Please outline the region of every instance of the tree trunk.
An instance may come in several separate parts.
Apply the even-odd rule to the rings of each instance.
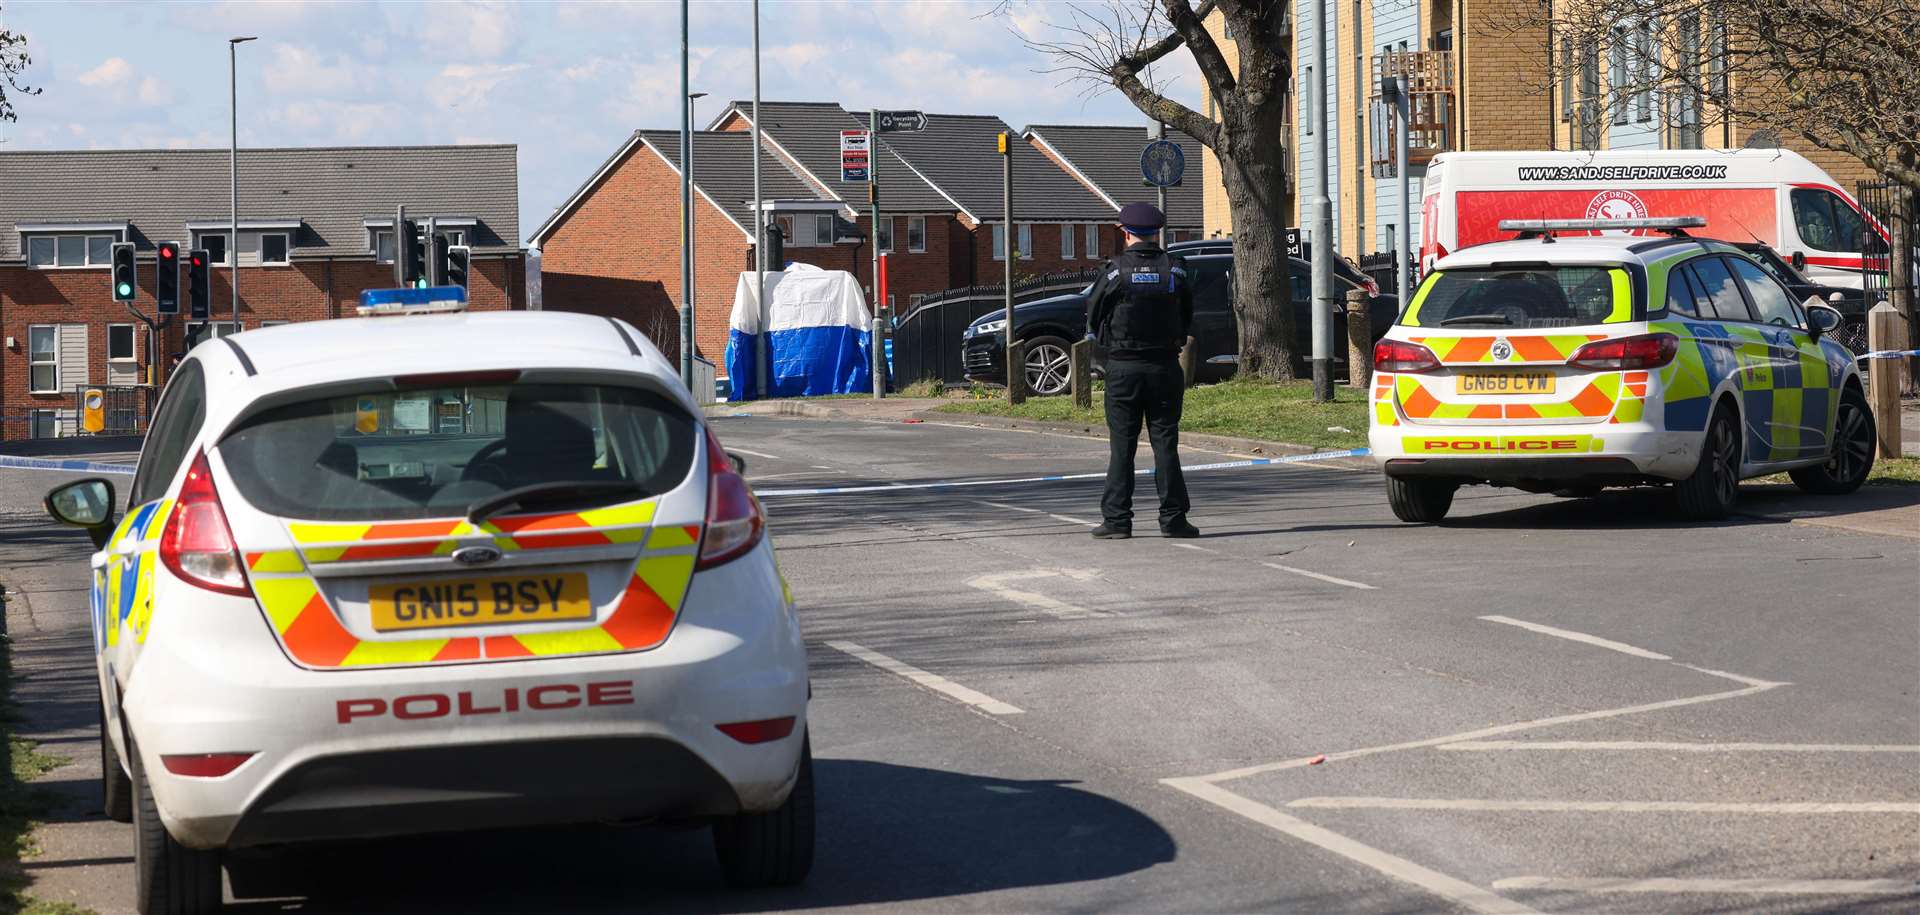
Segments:
[[[1217,152],[1232,218],[1235,259],[1233,274],[1233,300],[1239,333],[1240,375],[1268,380],[1295,379],[1295,318],[1288,257],[1283,236],[1289,195],[1285,185],[1286,151],[1277,122],[1272,125],[1228,125],[1226,149]]]

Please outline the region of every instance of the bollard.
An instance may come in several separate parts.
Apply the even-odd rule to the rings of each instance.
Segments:
[[[1874,359],[1869,361],[1870,405],[1877,431],[1880,458],[1895,458],[1902,456],[1902,437],[1900,403],[1904,359]],[[1905,316],[1889,302],[1883,301],[1871,308],[1867,316],[1869,352],[1904,350],[1909,346]]]
[[[1195,337],[1188,336],[1179,356],[1179,362],[1183,375],[1185,387],[1192,388],[1196,376],[1197,364],[1199,356]]]
[[[1007,387],[1010,404],[1023,404],[1027,395],[1024,372],[1026,341],[1015,341],[1007,355]]]
[[[1372,338],[1370,296],[1363,289],[1352,289],[1346,293],[1346,323],[1349,349],[1348,360],[1350,386],[1364,390],[1370,384],[1372,369]]]
[[[1094,344],[1092,340],[1084,339],[1073,344],[1070,350],[1071,368],[1071,387],[1074,405],[1080,408],[1091,408],[1092,402],[1091,364]]]

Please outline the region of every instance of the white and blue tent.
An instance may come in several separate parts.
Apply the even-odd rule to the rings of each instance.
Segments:
[[[725,358],[731,392],[729,400],[740,401],[757,396],[755,342],[764,334],[769,346],[769,397],[788,397],[871,391],[871,317],[860,286],[851,274],[797,263],[765,275],[769,307],[763,329],[754,272],[741,273],[730,320],[730,333]]]

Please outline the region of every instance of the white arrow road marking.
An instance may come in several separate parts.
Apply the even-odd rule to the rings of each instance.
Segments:
[[[988,592],[1003,599],[1026,606],[1060,619],[1067,620],[1115,616],[1109,612],[1089,609],[1062,601],[1043,594],[1007,586],[1008,582],[1061,577],[1083,582],[1097,579],[1099,570],[1087,570],[1042,568],[999,573],[976,577],[966,582],[969,587]]]

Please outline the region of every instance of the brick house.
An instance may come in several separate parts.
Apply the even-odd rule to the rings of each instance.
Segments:
[[[1146,127],[1066,125],[1035,125],[1027,127],[1023,138],[1113,208],[1115,215],[1122,206],[1135,202],[1158,203],[1157,189],[1146,185],[1141,174],[1140,155],[1150,140]],[[1203,146],[1185,133],[1169,129],[1165,137],[1180,146],[1187,169],[1181,185],[1166,189],[1167,242],[1201,238],[1204,220],[1201,166]]]
[[[404,204],[410,218],[435,217],[439,233],[474,248],[468,294],[475,310],[525,308],[525,251],[518,246],[517,147],[509,145],[472,146],[254,149],[239,152],[240,212],[236,269],[227,255],[230,192],[227,150],[165,150],[0,152],[0,325],[0,439],[75,434],[76,390],[93,385],[128,390],[113,401],[145,417],[174,357],[209,336],[231,332],[232,271],[240,270],[240,329],[353,315],[361,290],[393,286],[393,213]],[[135,242],[139,289],[133,309],[154,318],[155,248],[161,240],[210,249],[212,322],[188,321],[183,275],[181,314],[150,327],[111,297],[109,258],[113,242]]]

